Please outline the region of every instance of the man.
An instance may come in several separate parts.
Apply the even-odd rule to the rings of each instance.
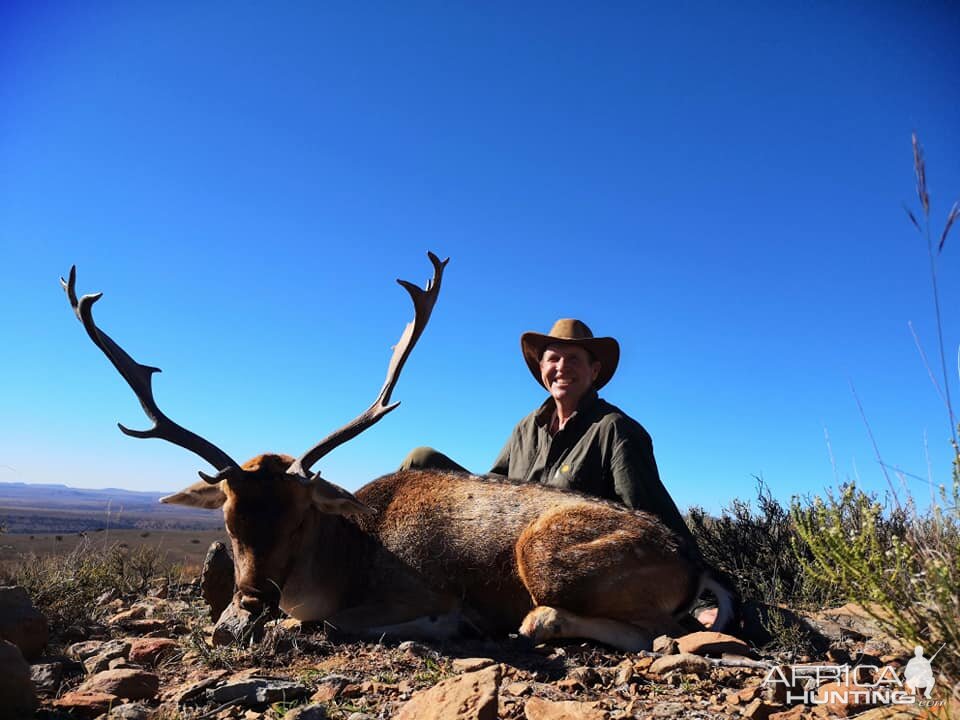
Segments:
[[[516,479],[580,491],[655,514],[670,528],[696,546],[676,506],[660,480],[650,436],[641,425],[614,406],[599,398],[596,392],[612,378],[619,362],[619,343],[612,337],[595,338],[583,321],[562,318],[556,322],[547,335],[527,331],[520,337],[524,360],[534,377],[550,394],[543,404],[519,422],[489,472]],[[418,448],[409,455],[400,468],[464,469],[446,456],[430,448]]]

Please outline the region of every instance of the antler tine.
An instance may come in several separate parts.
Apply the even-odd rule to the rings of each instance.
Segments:
[[[152,390],[152,374],[162,371],[158,368],[139,364],[95,324],[92,312],[93,304],[102,297],[102,293],[90,294],[77,298],[75,287],[76,267],[72,265],[67,282],[61,276],[60,281],[67,295],[72,308],[93,342],[111,362],[134,392],[148,418],[153,422],[154,427],[148,430],[132,430],[118,423],[119,429],[126,435],[138,438],[159,438],[180,446],[196,454],[218,469],[218,474],[212,477],[200,472],[201,477],[208,482],[217,482],[238,466],[228,455],[208,441],[170,420],[156,405]]]
[[[413,301],[415,312],[414,320],[407,324],[394,350],[389,364],[385,381],[374,403],[364,412],[349,423],[327,436],[293,463],[287,472],[305,479],[310,478],[310,468],[321,458],[335,448],[359,434],[374,424],[399,405],[399,401],[390,405],[390,399],[405,363],[427,324],[440,291],[443,271],[450,258],[441,261],[433,252],[427,252],[435,273],[423,289],[407,281],[398,279],[397,282],[407,290]]]

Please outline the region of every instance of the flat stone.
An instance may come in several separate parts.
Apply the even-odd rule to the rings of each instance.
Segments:
[[[393,720],[497,720],[498,712],[498,692],[502,676],[502,667],[498,664],[473,672],[467,673],[441,681],[429,689],[414,694],[395,716]]]
[[[66,648],[65,654],[69,657],[77,660],[82,661],[97,654],[106,643],[103,641],[89,640],[75,643]]]
[[[651,716],[657,718],[682,717],[687,715],[688,709],[684,704],[677,702],[660,702],[653,706],[651,710]]]
[[[818,687],[816,698],[818,707],[822,707],[831,714],[843,717],[848,717],[872,706],[872,703],[865,703],[858,699],[855,693],[864,689],[852,683],[848,685],[838,682],[832,682]],[[848,702],[844,700],[851,700],[854,702]]]
[[[525,695],[531,692],[532,688],[530,684],[526,682],[514,682],[504,687],[504,691],[508,694],[518,697]]]
[[[107,713],[102,716],[102,720],[147,720],[151,717],[152,711],[151,709],[135,703],[127,703],[112,707]]]
[[[128,632],[137,635],[145,635],[153,633],[161,633],[165,634],[170,632],[170,628],[167,621],[157,618],[145,618],[127,621],[122,627]]]
[[[768,716],[768,720],[801,720],[807,710],[806,705],[800,704],[793,707],[788,710],[772,713]]]
[[[711,667],[710,663],[700,656],[687,653],[682,653],[675,655],[666,655],[654,661],[649,670],[653,673],[662,675],[673,672],[691,673],[701,677],[709,673]]]
[[[226,670],[217,670],[209,673],[204,673],[202,677],[192,681],[185,682],[171,689],[164,691],[164,698],[177,705],[188,703],[195,700],[203,699],[205,691],[215,685],[229,674]]]
[[[37,706],[36,692],[32,681],[30,668],[18,646],[11,642],[4,640],[0,640],[0,697],[2,701],[0,705],[0,719],[9,720],[32,717],[33,713]]]
[[[328,720],[329,717],[324,706],[319,704],[310,704],[291,709],[283,716],[283,720]]]
[[[235,701],[243,705],[250,706],[295,700],[306,697],[309,693],[308,688],[298,682],[275,679],[254,678],[231,681],[221,686],[206,691],[207,699],[217,703],[223,703]]]
[[[149,666],[154,666],[162,659],[171,655],[179,650],[179,643],[175,640],[168,638],[136,638],[131,641],[128,656],[129,661]]]
[[[99,650],[93,655],[86,657],[83,661],[84,668],[88,673],[93,674],[109,669],[111,661],[117,658],[126,658],[131,646],[129,642],[118,640],[101,643]]]
[[[49,631],[47,620],[34,606],[26,590],[19,586],[1,586],[0,591],[0,639],[6,640],[16,645],[27,660],[34,660],[40,657],[48,641]]]
[[[142,670],[128,669],[104,670],[89,678],[78,688],[78,692],[111,694],[129,700],[151,699],[157,696],[159,689],[159,676]]]
[[[457,658],[452,661],[452,667],[453,671],[458,673],[473,672],[495,664],[493,660],[489,658]]]
[[[106,712],[113,706],[118,704],[119,698],[113,694],[98,692],[85,692],[75,691],[67,693],[57,700],[53,701],[52,705],[57,708],[73,712],[85,717],[96,717]]]
[[[702,631],[685,635],[677,640],[678,648],[681,653],[687,653],[720,657],[724,654],[747,656],[752,652],[750,646],[733,636],[722,633],[709,631]]]
[[[131,621],[145,618],[147,614],[147,607],[138,605],[117,613],[106,620],[107,625],[117,625],[124,626]]]
[[[608,713],[598,707],[598,703],[594,702],[564,701],[555,701],[534,697],[527,700],[524,709],[525,720],[606,720]]]

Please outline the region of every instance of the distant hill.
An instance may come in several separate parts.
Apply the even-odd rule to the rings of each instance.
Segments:
[[[203,510],[162,504],[158,500],[170,492],[141,492],[114,488],[102,489],[81,489],[58,484],[34,484],[19,482],[0,482],[0,522],[8,533],[75,532],[105,528],[182,529],[218,529],[224,525],[220,511]]]

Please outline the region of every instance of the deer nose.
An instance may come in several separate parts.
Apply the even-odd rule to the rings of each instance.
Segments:
[[[239,603],[241,608],[254,615],[260,614],[266,610],[275,610],[279,605],[280,597],[280,593],[277,589],[264,590],[260,590],[250,587],[240,587],[240,599]]]

